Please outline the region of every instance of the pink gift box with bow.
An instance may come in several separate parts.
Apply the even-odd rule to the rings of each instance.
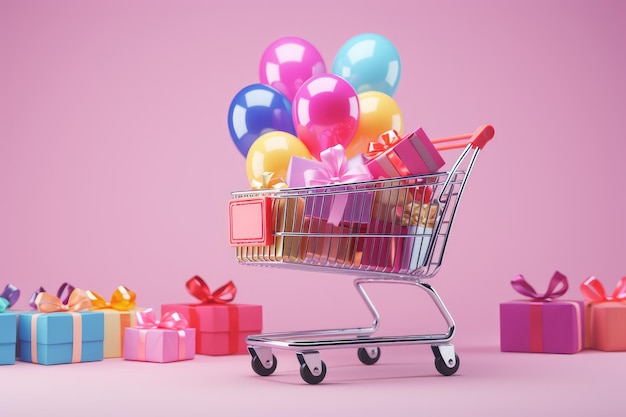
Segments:
[[[374,178],[365,165],[366,160],[363,155],[359,154],[348,160],[345,154],[345,150],[340,144],[321,152],[321,161],[318,161],[292,156],[288,169],[286,183],[293,188],[346,184],[345,186],[320,189],[311,188],[311,195],[323,191],[323,195],[313,197],[308,195],[302,195],[306,199],[304,212],[306,216],[322,219],[336,226],[342,222],[357,223],[366,223],[370,220],[373,201],[373,193],[368,191],[346,192],[350,190],[363,189],[364,185],[353,184]]]
[[[510,282],[517,292],[530,298],[530,300],[517,300],[500,304],[500,335],[502,352],[526,352],[571,354],[581,351],[584,346],[584,307],[582,301],[568,301],[554,300],[566,293],[568,287],[567,278],[557,270],[551,279],[548,290],[542,295],[537,293],[526,281],[523,276],[519,275]]]
[[[187,321],[180,315],[176,313],[164,313],[158,321],[152,308],[145,310],[136,312],[137,318],[136,327],[125,327],[124,333],[123,358],[127,360],[163,363],[193,359],[195,354],[196,329],[187,327]]]
[[[367,161],[366,166],[375,179],[384,178],[390,178],[435,173],[446,163],[421,127],[405,137],[400,138],[395,130],[382,133],[377,142],[371,142],[366,157],[371,158]]]
[[[619,281],[611,295],[606,293],[603,284],[593,275],[583,282],[580,287],[582,293],[585,300],[585,322],[586,328],[585,347],[603,351],[626,351],[626,277],[622,277]]]
[[[231,281],[212,292],[202,278],[195,276],[187,281],[186,286],[189,293],[201,302],[194,304],[165,304],[161,306],[162,313],[169,312],[177,312],[187,319],[190,326],[195,328],[197,332],[196,347],[196,354],[213,355],[247,354],[247,346],[246,339],[248,335],[261,333],[262,325],[262,305],[236,304],[232,303],[236,294],[236,287]]]

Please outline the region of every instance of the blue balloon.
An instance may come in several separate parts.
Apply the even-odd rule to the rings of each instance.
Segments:
[[[281,93],[272,87],[262,84],[253,84],[245,87],[238,92],[231,102],[228,114],[228,124],[231,137],[235,145],[242,155],[246,157],[249,149],[257,138],[270,131],[283,131],[295,135],[295,129],[292,116],[292,103]]]
[[[347,41],[340,49],[334,59],[332,73],[346,79],[358,93],[369,91],[378,91],[391,96],[396,90],[401,76],[401,63],[398,51],[388,39],[381,35],[373,33],[365,33],[356,36]]]

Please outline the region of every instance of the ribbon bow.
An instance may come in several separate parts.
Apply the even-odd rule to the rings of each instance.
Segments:
[[[400,141],[401,139],[397,131],[393,130],[389,130],[380,135],[376,141],[368,143],[368,149],[364,155],[368,158],[374,158],[380,155]]]
[[[16,303],[19,298],[20,294],[20,290],[16,287],[11,284],[7,284],[4,290],[0,296],[0,313],[5,311]]]
[[[187,291],[193,296],[201,301],[202,304],[209,304],[213,303],[222,304],[229,303],[233,301],[236,295],[237,290],[236,287],[231,280],[213,292],[210,289],[203,279],[197,275],[187,280],[186,285]]]
[[[361,158],[353,158],[348,161],[344,147],[340,145],[336,145],[321,152],[320,157],[321,166],[318,168],[309,169],[304,172],[305,186],[328,185],[353,182],[367,180],[372,178],[371,174]]]
[[[397,208],[397,216],[400,221],[402,226],[413,226],[417,225],[432,228],[436,220],[438,211],[438,206],[435,204],[422,204],[412,201],[404,205]]]
[[[588,278],[581,284],[580,288],[583,295],[588,301],[593,302],[616,301],[626,301],[626,276],[622,277],[618,282],[612,294],[613,295],[607,295],[605,291],[604,287],[598,278],[592,276]]]
[[[86,293],[92,304],[90,310],[104,309],[109,308],[121,311],[127,311],[133,309],[135,306],[136,294],[125,286],[119,286],[114,292],[109,303],[98,294],[89,290]]]
[[[157,321],[155,311],[151,308],[150,308],[136,312],[137,321],[135,327],[142,329],[155,329],[159,328],[163,329],[182,330],[187,328],[188,324],[187,320],[177,312],[172,311],[164,313],[161,318],[162,319]]]
[[[57,296],[63,304],[67,304],[69,300],[70,294],[74,291],[75,287],[65,281],[59,288],[57,292]],[[37,306],[35,301],[39,293],[45,292],[45,289],[43,287],[39,287],[39,289],[33,292],[29,301],[29,306],[33,309],[37,310]]]
[[[45,292],[38,293],[35,300],[35,304],[38,310],[45,313],[56,312],[75,312],[88,309],[91,305],[91,302],[85,291],[75,288],[68,297],[68,302],[64,303],[60,298],[52,294]]]
[[[551,279],[546,292],[542,295],[538,294],[535,290],[525,279],[521,274],[515,277],[511,282],[514,289],[521,294],[533,298],[534,300],[543,301],[558,298],[565,294],[568,289],[567,277],[558,271],[556,271]]]
[[[282,177],[275,177],[275,172],[263,172],[261,181],[254,179],[251,180],[251,188],[256,190],[263,189],[274,189],[287,188],[288,186]]]

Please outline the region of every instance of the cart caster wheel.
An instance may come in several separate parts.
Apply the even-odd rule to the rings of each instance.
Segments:
[[[254,372],[261,376],[268,376],[272,374],[276,370],[277,364],[277,360],[275,356],[276,355],[272,355],[272,363],[269,368],[265,367],[261,360],[258,356],[254,355],[251,362],[252,368]]]
[[[324,380],[326,373],[326,367],[325,363],[321,360],[321,369],[315,369],[315,373],[319,375],[314,375],[306,363],[302,363],[300,369],[300,373],[303,380],[309,384],[313,385],[318,384]]]
[[[372,365],[376,363],[380,359],[381,351],[377,346],[373,348],[359,348],[357,352],[359,360],[366,365]]]
[[[458,370],[460,363],[459,357],[455,353],[455,363],[453,367],[449,367],[442,356],[435,356],[435,366],[437,370],[441,375],[448,376],[453,375]]]

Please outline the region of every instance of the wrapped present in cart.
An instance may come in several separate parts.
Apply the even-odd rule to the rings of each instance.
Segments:
[[[300,375],[309,384],[319,384],[326,376],[326,366],[319,355],[322,349],[356,347],[358,359],[364,364],[371,365],[379,361],[382,345],[429,344],[434,354],[436,371],[445,376],[454,374],[459,368],[459,359],[451,342],[455,333],[455,323],[446,306],[428,279],[434,277],[442,265],[446,245],[462,194],[478,155],[495,133],[492,125],[483,125],[471,134],[430,140],[421,128],[402,138],[392,131],[387,132],[375,143],[370,144],[370,152],[346,160],[340,149],[328,149],[321,154],[321,161],[296,162],[286,184],[268,174],[264,185],[251,190],[234,192],[229,202],[230,244],[235,248],[237,261],[243,265],[278,267],[329,272],[354,276],[355,287],[370,311],[373,321],[370,327],[267,333],[248,336],[246,340],[254,371],[261,376],[271,375],[276,370],[277,360],[271,349],[285,349],[295,351],[300,364]],[[418,334],[391,336],[377,336],[380,315],[363,286],[370,283],[406,284],[426,290],[447,323],[447,330],[439,334]],[[445,165],[439,151],[461,149],[458,158],[445,171],[437,171]],[[334,172],[329,161],[338,161],[339,172]],[[301,184],[295,176],[302,176],[305,180]]]

